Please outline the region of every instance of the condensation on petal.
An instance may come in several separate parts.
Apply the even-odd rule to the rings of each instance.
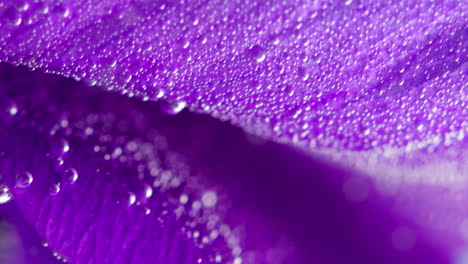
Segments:
[[[166,113],[177,114],[186,108],[192,111],[206,113],[239,126],[255,135],[294,145],[342,160],[349,159],[348,165],[394,178],[401,177],[392,170],[393,164],[402,163],[405,168],[413,168],[415,162],[399,162],[408,152],[421,151],[432,155],[435,149],[459,144],[468,132],[466,74],[468,64],[466,6],[462,1],[401,1],[394,3],[387,1],[298,1],[209,1],[202,5],[195,0],[173,3],[152,2],[75,1],[58,4],[30,1],[6,2],[0,6],[0,60],[70,77],[144,100],[163,100],[161,107]],[[421,177],[427,183],[443,177],[443,172],[432,173],[430,164],[425,163],[412,178]],[[444,163],[456,178],[466,175],[466,162],[453,158]],[[362,164],[373,163],[373,154],[390,159],[380,159],[388,170]],[[7,106],[6,113],[6,117],[16,112],[15,108]]]
[[[375,192],[370,180],[351,171],[343,171],[280,145],[250,138],[241,130],[206,116],[182,112],[177,116],[167,115],[155,102],[145,102],[101,91],[70,80],[3,65],[1,79],[11,78],[0,92],[17,106],[17,115],[0,121],[0,171],[4,185],[33,226],[45,240],[44,246],[50,247],[57,258],[73,263],[211,263],[278,264],[339,263],[349,261],[364,263],[426,263],[430,260],[444,262],[448,253],[441,250],[432,250],[433,246],[456,241],[457,236],[439,240],[421,239],[431,234],[389,210],[380,210],[385,201]],[[369,256],[369,246],[377,244],[378,248]]]

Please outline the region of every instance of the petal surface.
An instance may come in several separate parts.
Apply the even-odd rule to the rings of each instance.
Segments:
[[[63,262],[55,257],[52,251],[38,234],[36,230],[25,218],[19,209],[18,205],[15,202],[11,201],[0,205],[0,263],[17,264],[41,263],[54,264],[62,264]]]
[[[58,4],[54,1],[4,1],[0,3],[0,60],[70,77],[147,100],[165,99],[161,107],[166,113],[178,113],[186,104],[192,111],[206,113],[239,126],[254,134],[294,145],[354,167],[366,174],[373,176],[379,190],[390,194],[397,202],[390,207],[415,221],[449,249],[460,248],[465,244],[466,223],[464,210],[467,169],[466,134],[468,130],[466,65],[467,53],[467,4],[462,1],[354,1],[237,1],[186,1],[180,2],[146,1],[64,1]],[[344,189],[360,186],[360,181],[351,181]]]
[[[283,146],[247,137],[244,132],[206,116],[184,112],[175,117],[161,112],[159,105],[97,90],[70,80],[2,65],[1,161],[0,174],[25,217],[60,258],[71,263],[234,263],[261,264],[298,263],[449,263],[453,253],[446,250],[417,222],[393,209],[394,202],[378,193],[368,178],[326,163]],[[458,236],[446,236],[447,241],[454,242]]]
[[[436,137],[456,138],[458,132],[467,130],[467,104],[466,77],[468,53],[466,1],[366,1],[362,0],[334,1],[142,1],[21,1],[22,6],[15,1],[3,1],[0,10],[4,14],[1,19],[0,60],[88,81],[129,95],[154,100],[163,98],[178,106],[187,104],[191,110],[206,113],[244,128],[253,133],[279,141],[316,147],[353,150],[372,150],[378,148],[404,148],[409,145],[420,146]]]
[[[466,152],[459,142],[468,134],[467,79],[467,4],[463,1],[360,1],[270,1],[64,1],[1,1],[0,6],[0,60],[70,77],[146,100],[166,100],[166,112],[177,113],[186,106],[192,111],[205,113],[243,128],[251,133],[279,142],[283,142],[345,162],[341,163],[374,175],[383,175],[393,180],[404,176],[430,183],[446,177],[446,171],[458,181],[466,181],[467,171]],[[434,149],[452,146],[451,151],[464,158],[434,154]],[[417,163],[404,158],[408,152],[424,153]],[[444,169],[434,171],[431,160],[438,160]],[[377,157],[381,166],[372,165],[372,157]]]

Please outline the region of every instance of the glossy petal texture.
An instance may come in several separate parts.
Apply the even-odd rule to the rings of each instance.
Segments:
[[[248,137],[242,131],[208,117],[185,112],[175,117],[160,112],[158,104],[107,93],[64,79],[2,65],[2,104],[0,148],[1,157],[0,171],[16,202],[27,219],[60,258],[73,263],[164,263],[168,264],[207,263],[261,264],[298,263],[448,263],[453,253],[444,249],[446,243],[432,239],[434,234],[394,208],[395,200],[383,197],[368,178],[327,165],[282,146]],[[447,242],[459,241],[459,233],[444,237]]]
[[[430,153],[440,145],[451,145],[464,138],[468,127],[468,115],[466,82],[467,60],[467,1],[444,1],[370,1],[358,0],[336,1],[110,1],[27,1],[2,1],[0,8],[2,15],[0,33],[0,60],[88,81],[129,95],[154,100],[164,97],[169,103],[169,111],[180,111],[186,103],[192,111],[207,113],[240,126],[257,135],[309,148],[328,150],[371,151],[393,157],[383,162],[389,166],[399,161],[398,156],[410,150],[423,150]],[[467,168],[457,165],[449,168],[455,177],[465,176]],[[430,181],[444,174],[428,175],[429,162],[420,173]],[[362,155],[353,153],[351,163],[355,165]],[[378,174],[388,174],[392,170],[380,169]],[[412,167],[414,163],[404,163],[403,167]]]

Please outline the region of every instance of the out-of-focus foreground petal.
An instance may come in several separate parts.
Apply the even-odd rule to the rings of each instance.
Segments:
[[[57,264],[62,264],[63,262],[59,260],[54,256],[53,252],[37,233],[36,229],[26,220],[15,202],[11,201],[0,205],[0,263],[11,264],[27,264],[34,263]],[[2,199],[5,198],[3,194]]]
[[[450,263],[451,254],[420,225],[394,209],[394,200],[382,196],[368,178],[321,162],[280,145],[254,140],[240,130],[206,116],[184,112],[175,117],[161,113],[157,103],[141,101],[87,87],[70,80],[2,65],[0,161],[0,173],[21,211],[40,235],[61,258],[72,263],[232,263],[236,264],[317,263]],[[453,242],[457,236],[447,236]]]

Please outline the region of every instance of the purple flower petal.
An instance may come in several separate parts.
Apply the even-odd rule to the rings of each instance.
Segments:
[[[66,1],[60,2],[4,1],[0,7],[3,19],[0,25],[0,60],[79,79],[146,100],[166,99],[166,112],[178,113],[186,104],[192,111],[206,113],[239,126],[254,134],[280,142],[286,142],[345,162],[341,162],[373,174],[401,178],[401,174],[422,178],[430,182],[445,176],[447,170],[457,178],[467,175],[467,155],[462,146],[456,147],[468,131],[466,78],[468,51],[466,14],[468,7],[461,1],[365,1],[236,1],[207,2],[191,1],[178,2],[158,1]],[[432,153],[446,145],[456,145],[449,151],[458,153],[449,157]],[[433,167],[431,160],[438,160],[445,169],[428,176]],[[424,153],[416,162],[405,159],[408,151]],[[376,156],[382,166],[368,166]]]
[[[42,240],[38,235],[36,231],[27,221],[22,214],[15,202],[10,202],[5,204],[1,204],[0,211],[0,263],[17,264],[39,263],[58,264],[64,263],[54,256],[52,251]]]
[[[178,113],[186,104],[192,111],[205,113],[240,126],[255,134],[281,142],[290,143],[332,158],[375,176],[380,190],[395,195],[395,210],[400,215],[409,217],[430,233],[425,234],[451,250],[465,244],[460,236],[466,233],[465,213],[462,209],[467,197],[459,186],[463,186],[468,169],[465,135],[468,131],[466,78],[467,64],[467,6],[461,1],[406,1],[395,3],[384,1],[354,1],[341,2],[319,1],[313,2],[246,1],[220,3],[192,1],[186,2],[104,1],[24,2],[8,1],[0,2],[0,60],[80,79],[147,100],[166,99],[160,107],[169,113]],[[348,198],[357,201],[367,198],[362,192],[355,193],[356,186],[362,186],[362,180],[351,179],[342,186]],[[49,129],[46,119],[35,124],[36,130]],[[399,229],[395,237],[410,237],[408,229]],[[194,155],[184,154],[194,163]]]
[[[192,111],[203,112],[243,127],[249,131],[276,140],[336,149],[365,150],[385,147],[404,148],[411,144],[419,145],[437,136],[450,136],[466,129],[466,101],[467,23],[466,14],[468,7],[461,1],[372,1],[351,0],[347,1],[189,1],[178,2],[160,1],[62,1],[28,2],[28,8],[16,8],[13,1],[5,1],[0,10],[3,14],[0,40],[1,60],[85,80],[129,95],[154,100],[162,97],[170,101],[184,101]]]
[[[295,263],[449,263],[447,252],[436,250],[441,244],[426,238],[426,233],[419,225],[389,209],[393,201],[381,196],[366,177],[331,167],[286,147],[270,143],[256,146],[249,142],[242,131],[207,117],[185,112],[174,117],[161,113],[156,103],[140,101],[96,90],[68,80],[38,73],[33,73],[3,65],[2,90],[2,106],[0,148],[1,157],[0,172],[24,215],[60,258],[75,263],[254,263],[258,264]]]

